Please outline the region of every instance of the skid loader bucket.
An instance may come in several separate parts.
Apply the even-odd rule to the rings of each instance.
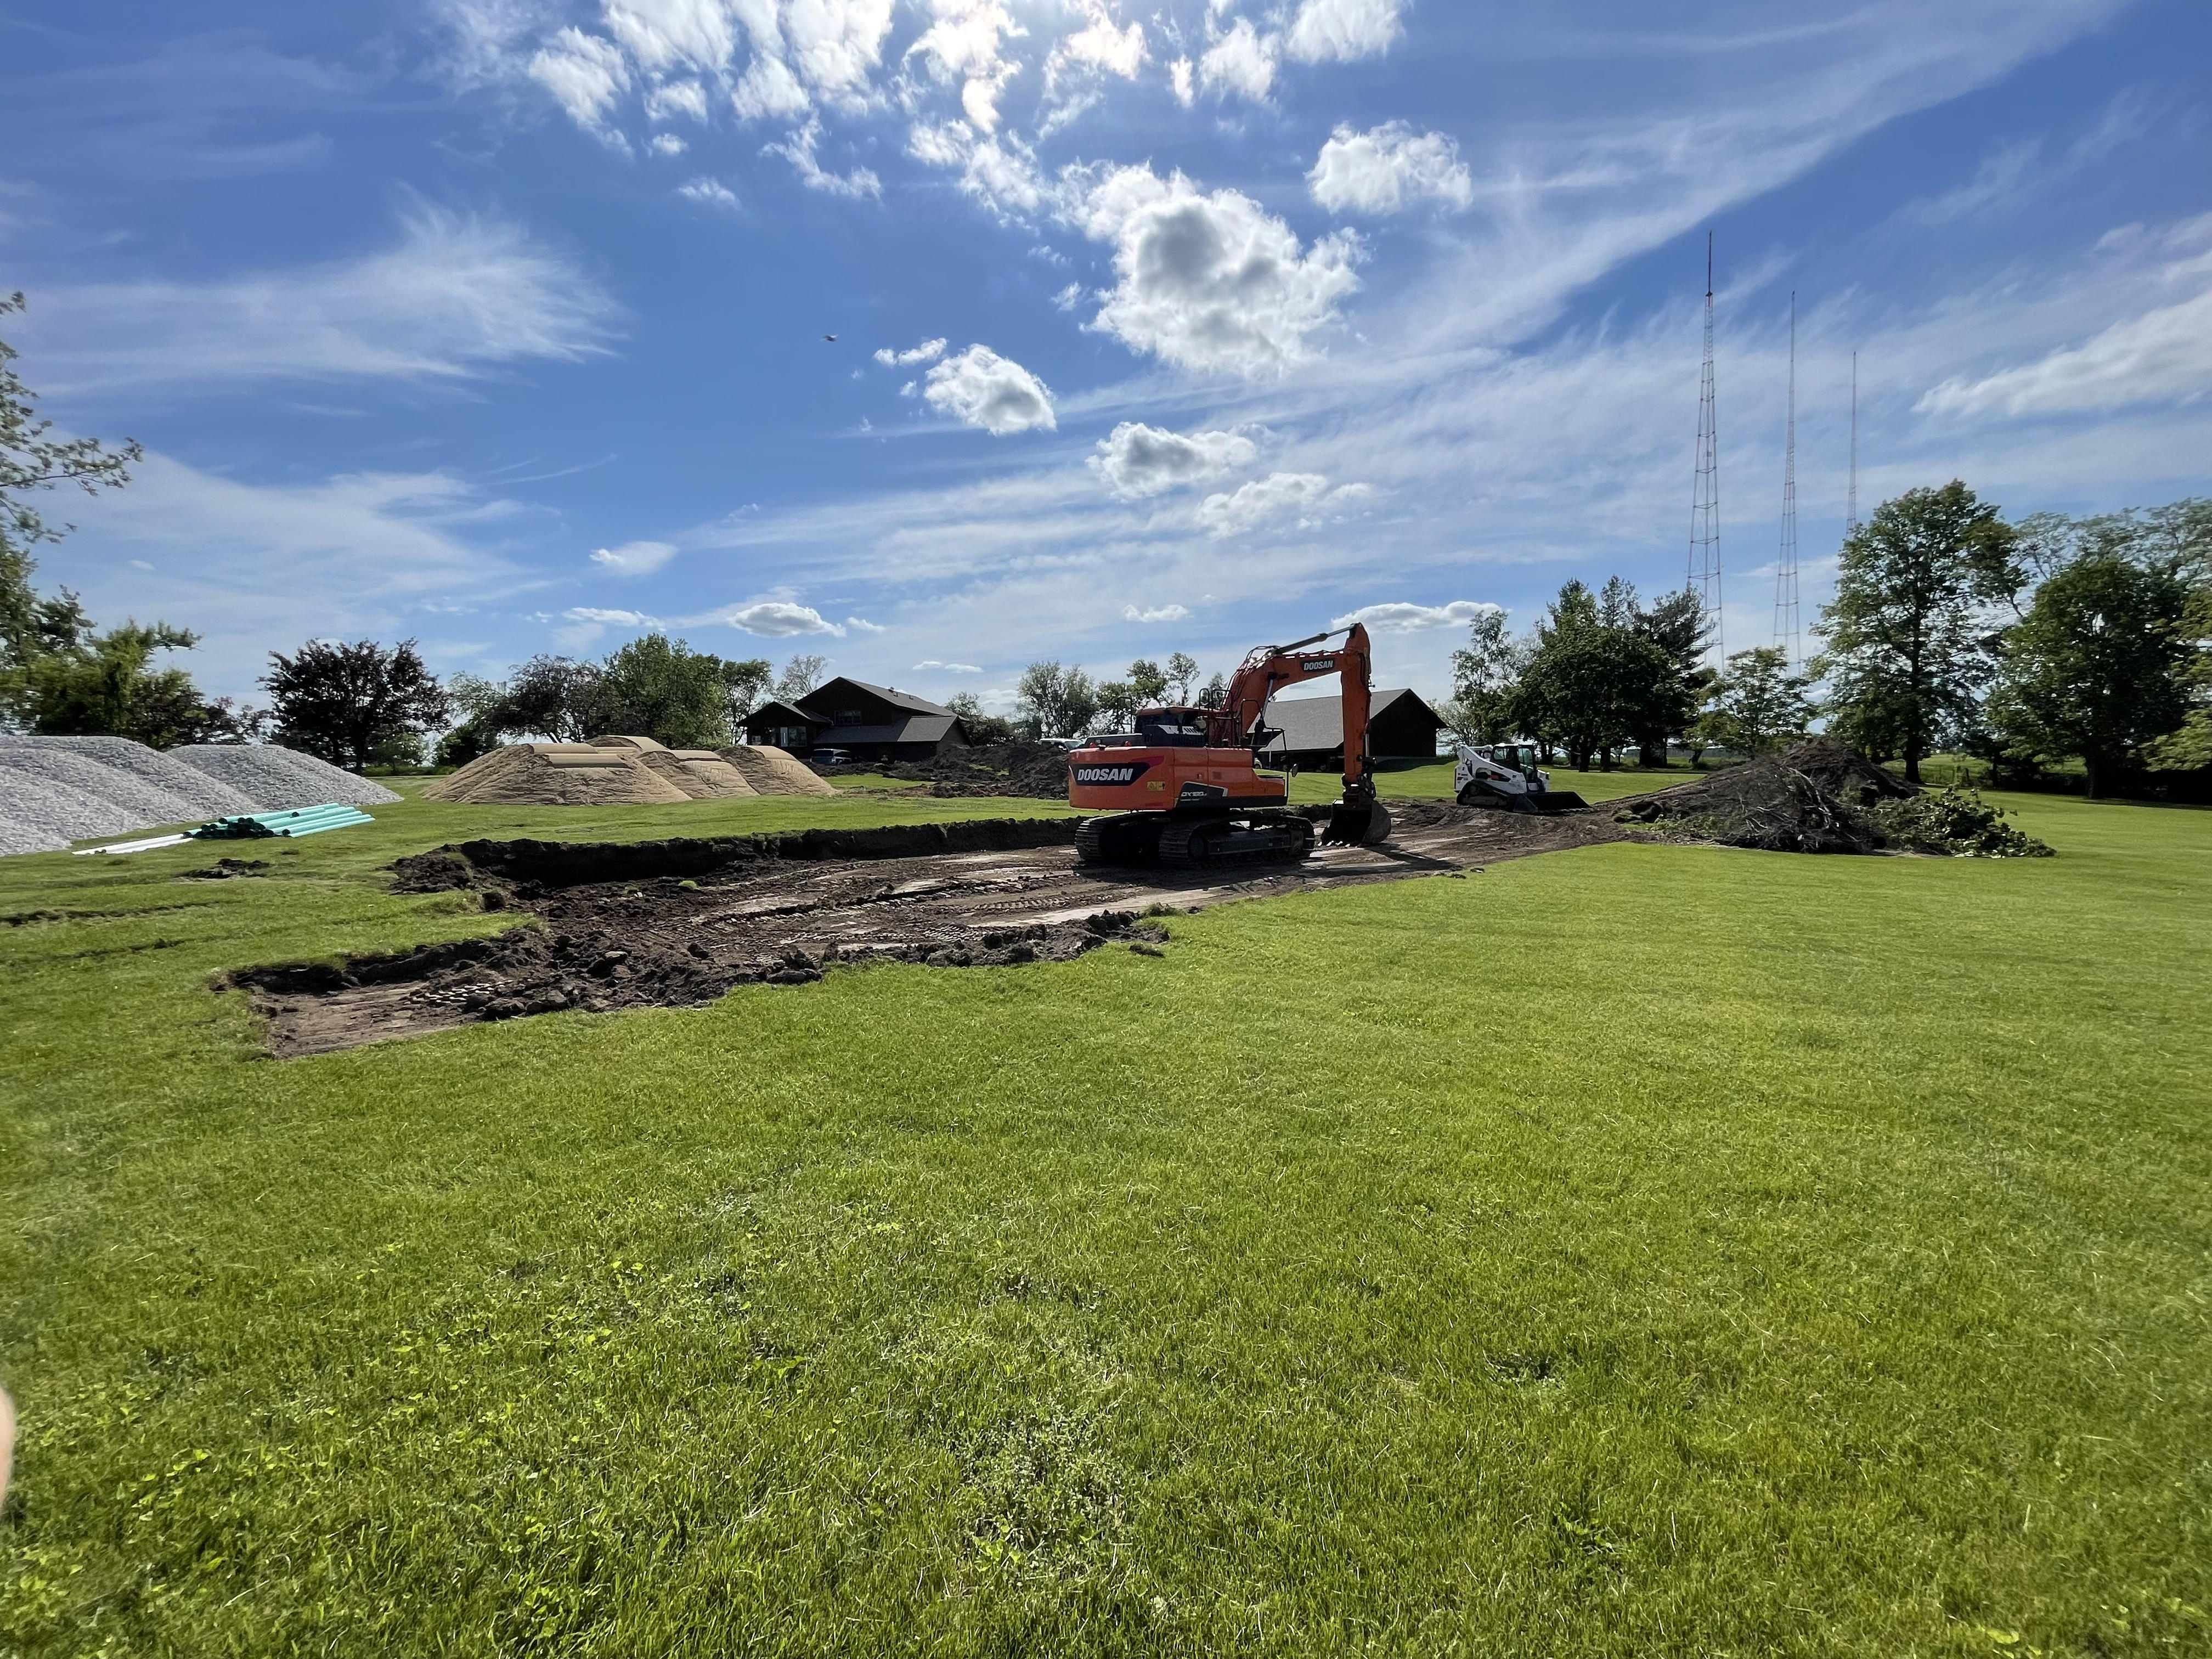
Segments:
[[[1589,804],[1578,793],[1571,791],[1532,791],[1528,798],[1534,811],[1540,813],[1556,813],[1588,808]]]
[[[1321,838],[1324,843],[1344,845],[1376,845],[1387,841],[1393,827],[1389,811],[1378,801],[1352,799],[1337,804]]]

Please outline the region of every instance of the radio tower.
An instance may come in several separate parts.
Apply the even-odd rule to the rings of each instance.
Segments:
[[[1790,297],[1790,344],[1784,482],[1773,625],[1775,646],[1784,652],[1786,659],[1793,665],[1802,653],[1799,595],[1796,507],[1795,405],[1795,291]]]
[[[1702,370],[1692,526],[1686,590],[1698,598],[1711,647],[1717,661],[1725,662],[1722,635],[1722,562],[1717,492],[1717,459],[1712,234],[1709,231]]]
[[[1859,526],[1856,505],[1857,495],[1856,392],[1856,354],[1854,350],[1851,361],[1849,483],[1847,498],[1847,535],[1856,532]]]

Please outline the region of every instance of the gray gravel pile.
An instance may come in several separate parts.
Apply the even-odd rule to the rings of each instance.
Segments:
[[[157,825],[201,820],[189,803],[135,775],[76,754],[41,745],[10,742],[0,745],[0,809],[22,825],[71,838],[125,833]]]
[[[59,850],[68,843],[59,836],[34,829],[3,814],[0,814],[0,856]]]
[[[189,745],[167,751],[170,756],[216,778],[253,799],[258,811],[285,810],[334,802],[365,806],[397,803],[402,797],[376,783],[301,752],[273,745]]]
[[[131,774],[187,803],[189,811],[205,819],[258,811],[252,799],[216,777],[173,757],[129,739],[109,736],[65,736],[62,737],[0,737],[0,746],[23,744],[50,748],[76,755]]]

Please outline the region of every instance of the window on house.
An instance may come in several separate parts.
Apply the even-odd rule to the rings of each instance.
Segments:
[[[836,716],[835,723],[841,726],[857,726],[864,723],[864,713],[861,709],[839,709]]]

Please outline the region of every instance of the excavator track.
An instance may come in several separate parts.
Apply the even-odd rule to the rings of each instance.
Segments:
[[[1302,860],[1312,854],[1316,838],[1311,823],[1302,817],[1288,815],[1255,819],[1244,825],[1217,817],[1171,821],[1160,834],[1158,860],[1164,868],[1211,869],[1239,865]]]

